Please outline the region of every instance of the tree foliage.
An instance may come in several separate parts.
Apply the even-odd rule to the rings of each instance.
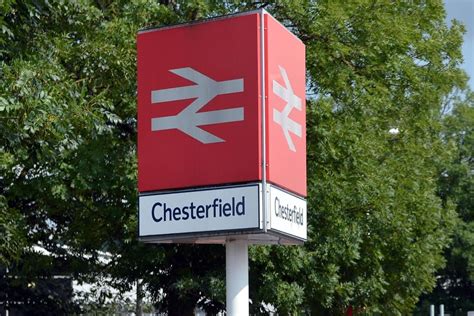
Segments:
[[[457,97],[449,103],[453,109],[444,117],[443,140],[454,149],[450,160],[441,169],[439,180],[439,193],[445,206],[452,205],[456,207],[458,216],[454,230],[452,243],[445,253],[445,257],[447,261],[446,267],[437,273],[437,279],[436,286],[432,293],[423,296],[417,310],[420,314],[427,309],[429,304],[444,304],[447,311],[454,315],[463,315],[474,308],[474,200],[472,192],[474,192],[474,162],[473,158],[474,148],[474,95],[471,91],[461,97]]]
[[[146,245],[137,242],[136,140],[135,34],[140,28],[173,24],[224,14],[265,7],[306,43],[307,51],[308,89],[308,137],[309,241],[302,247],[252,247],[251,252],[251,295],[253,312],[265,313],[260,302],[270,303],[282,314],[294,314],[303,310],[310,314],[342,314],[349,308],[360,314],[405,314],[411,311],[419,296],[433,287],[435,271],[443,265],[442,255],[455,222],[454,206],[437,196],[438,170],[450,159],[453,150],[441,137],[443,100],[457,87],[463,87],[467,78],[459,68],[463,27],[457,23],[447,27],[442,1],[312,1],[308,0],[255,2],[201,0],[185,1],[88,1],[29,1],[7,0],[0,3],[0,83],[0,184],[0,264],[8,264],[18,276],[26,273],[24,264],[10,264],[20,251],[27,262],[33,245],[39,245],[60,259],[29,267],[32,277],[42,277],[41,266],[85,280],[101,273],[112,277],[111,283],[125,291],[138,281],[155,294],[157,306],[185,316],[199,301],[210,313],[222,309],[224,302],[224,248],[220,246]],[[99,261],[102,252],[112,254],[107,264]]]

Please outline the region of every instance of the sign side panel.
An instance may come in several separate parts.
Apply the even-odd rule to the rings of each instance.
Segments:
[[[306,181],[306,108],[305,95],[306,91],[305,72],[305,47],[303,43],[272,17],[266,13],[265,17],[266,27],[266,70],[267,116],[267,128],[266,132],[267,146],[267,178],[268,182],[275,184],[301,196],[306,196],[307,192]]]
[[[271,229],[303,240],[307,240],[307,203],[305,199],[289,193],[272,185],[270,187],[270,225]]]

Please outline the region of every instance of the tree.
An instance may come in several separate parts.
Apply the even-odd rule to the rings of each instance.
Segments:
[[[135,65],[133,44],[136,27],[116,21],[112,23],[102,23],[106,17],[105,10],[85,1],[76,3],[39,1],[35,2],[9,1],[2,4],[1,71],[1,129],[2,177],[1,196],[6,202],[1,210],[9,216],[19,214],[21,227],[27,240],[22,260],[31,260],[32,245],[40,245],[55,256],[65,256],[68,263],[59,267],[48,260],[40,261],[47,266],[17,264],[10,267],[10,273],[20,275],[28,274],[37,279],[44,276],[44,272],[32,273],[39,270],[62,271],[79,276],[98,272],[98,252],[112,250],[117,240],[127,243],[134,234],[135,177],[134,132],[135,112],[134,99],[135,83],[133,74]],[[22,266],[28,267],[31,271],[23,271]],[[103,24],[100,28],[89,27]]]
[[[474,150],[474,135],[473,131],[474,121],[474,93],[467,90],[465,97],[457,98],[449,104],[454,108],[444,118],[443,136],[446,143],[454,147],[452,159],[441,169],[439,183],[439,193],[445,206],[455,204],[458,216],[454,230],[452,245],[445,251],[446,267],[437,273],[437,279],[436,286],[432,293],[423,296],[417,310],[421,314],[427,310],[429,304],[444,304],[447,311],[454,315],[464,315],[470,310],[474,309],[474,202],[472,194],[474,187],[474,178],[473,174],[474,166],[473,154]]]
[[[296,1],[241,2],[235,1],[92,1],[64,2],[40,1],[28,2],[9,0],[2,3],[0,50],[1,57],[1,193],[5,214],[18,216],[20,225],[0,221],[8,230],[24,236],[23,261],[28,261],[32,245],[40,245],[60,260],[48,266],[50,271],[63,271],[81,279],[107,274],[116,286],[126,289],[138,281],[155,293],[157,306],[186,315],[198,301],[212,312],[223,308],[223,246],[145,246],[136,240],[136,171],[135,34],[139,28],[172,24],[250,9],[265,7],[301,38],[307,46],[308,87],[312,95],[308,102],[309,240],[304,247],[252,247],[251,252],[251,295],[255,312],[264,313],[260,302],[270,303],[282,314],[304,311],[310,314],[342,314],[350,307],[357,313],[407,314],[421,293],[430,290],[434,283],[433,272],[443,264],[442,252],[447,243],[455,220],[453,206],[443,207],[436,191],[437,168],[449,159],[445,144],[440,138],[442,101],[454,88],[463,86],[466,78],[459,68],[462,27],[455,22],[450,29],[445,25],[442,1],[382,1],[357,0],[346,2],[300,0]],[[104,264],[99,261],[101,251],[111,254],[111,261]],[[12,273],[23,275],[28,273],[18,264],[12,266]]]
[[[0,265],[5,265],[9,264],[13,261],[18,260],[24,241],[24,235],[21,224],[22,218],[15,210],[7,210],[5,198],[4,196],[0,196]]]

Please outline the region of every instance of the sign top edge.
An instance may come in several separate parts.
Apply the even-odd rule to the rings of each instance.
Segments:
[[[161,26],[157,27],[153,26],[148,27],[138,30],[137,34],[139,35],[141,34],[172,29],[193,25],[203,24],[209,22],[223,20],[231,18],[249,15],[256,14],[267,15],[275,21],[284,28],[296,39],[304,45],[304,43],[301,39],[278,20],[270,14],[267,10],[263,9],[257,9],[253,10],[223,15],[202,19],[189,22],[175,24],[171,25]]]
[[[290,34],[301,43],[304,45],[304,42],[295,34],[287,27],[284,24],[274,17],[267,11],[263,9],[261,10],[265,11],[261,13],[264,14],[266,14],[281,26]]]
[[[240,12],[224,15],[217,16],[203,19],[182,23],[157,27],[152,26],[148,27],[138,30],[137,34],[141,34],[146,33],[157,31],[172,29],[186,26],[200,24],[209,22],[213,21],[224,20],[230,18],[238,17],[243,16],[255,14],[267,14],[271,16],[265,9],[257,9],[248,11]]]

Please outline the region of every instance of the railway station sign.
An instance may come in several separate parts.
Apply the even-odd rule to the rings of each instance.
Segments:
[[[138,146],[139,236],[146,242],[223,242],[227,236],[234,235],[260,242],[298,243],[306,239],[307,214],[305,197],[306,193],[305,48],[302,42],[264,10],[260,10],[181,25],[140,31],[137,37],[138,63]]]

